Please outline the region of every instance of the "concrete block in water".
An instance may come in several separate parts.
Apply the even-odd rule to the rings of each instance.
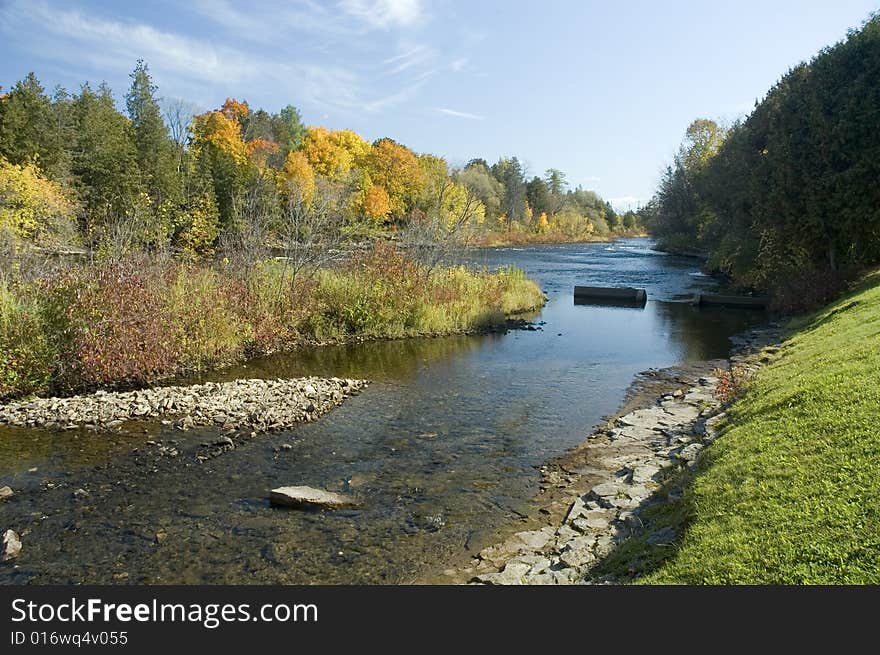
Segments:
[[[628,287],[600,287],[574,286],[574,304],[590,304],[635,307],[643,307],[647,301],[647,295],[645,289],[640,289]]]

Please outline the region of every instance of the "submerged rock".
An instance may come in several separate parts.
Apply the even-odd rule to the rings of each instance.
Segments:
[[[0,501],[2,501],[12,497],[14,494],[13,490],[8,486],[0,487]]]
[[[274,489],[270,491],[270,501],[272,505],[299,508],[309,508],[338,509],[358,506],[357,500],[349,496],[305,486],[288,486]]]
[[[0,547],[0,561],[5,562],[10,561],[18,557],[22,548],[22,544],[19,536],[13,529],[7,529],[3,536],[2,543]]]

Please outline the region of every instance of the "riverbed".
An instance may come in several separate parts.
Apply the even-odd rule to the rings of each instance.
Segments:
[[[0,583],[406,583],[443,568],[445,562],[478,551],[504,525],[516,520],[539,487],[541,465],[579,444],[602,417],[614,413],[636,372],[727,356],[730,336],[764,320],[760,312],[697,308],[685,302],[696,292],[716,289],[716,281],[699,273],[696,261],[655,252],[649,239],[627,239],[609,243],[486,249],[467,253],[469,263],[490,268],[516,264],[539,283],[549,299],[542,312],[529,317],[537,329],[487,335],[377,342],[319,348],[261,359],[189,382],[316,375],[372,380],[370,387],[318,421],[290,431],[260,436],[208,461],[198,461],[193,453],[220,433],[212,427],[183,432],[152,422],[129,426],[121,433],[0,428],[0,486],[11,485],[16,496],[0,504],[0,531],[11,527],[22,535],[23,549],[16,566],[0,565]],[[333,512],[282,510],[269,506],[268,490],[282,485],[307,485],[354,495],[362,502],[360,508]],[[573,285],[641,286],[650,298],[644,308],[574,305]]]

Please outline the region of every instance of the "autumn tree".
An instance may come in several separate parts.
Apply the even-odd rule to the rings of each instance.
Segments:
[[[234,222],[238,205],[242,199],[246,184],[252,172],[248,147],[242,138],[241,127],[237,119],[240,103],[233,105],[228,99],[224,111],[210,111],[194,117],[192,128],[192,153],[198,168],[212,179],[214,193],[222,225],[229,226]]]
[[[310,206],[314,199],[316,187],[315,173],[304,153],[297,151],[288,153],[284,166],[279,174],[280,186],[286,202],[288,194],[297,194],[305,206]]]
[[[500,214],[504,189],[500,182],[491,174],[484,160],[471,160],[463,169],[453,174],[456,181],[468,189],[478,199],[484,208],[485,218],[490,222],[495,220]]]
[[[416,204],[425,184],[424,176],[416,155],[409,149],[388,138],[383,138],[374,142],[367,158],[367,169],[374,184],[381,186],[388,194],[391,204],[391,214],[396,220],[406,215]]]
[[[46,178],[34,163],[15,165],[0,157],[0,238],[46,246],[66,245],[75,242],[77,234],[75,204],[59,184]]]
[[[383,187],[374,184],[369,186],[364,193],[362,203],[363,213],[365,217],[374,223],[379,224],[383,224],[389,216],[391,212],[391,200],[388,194]]]

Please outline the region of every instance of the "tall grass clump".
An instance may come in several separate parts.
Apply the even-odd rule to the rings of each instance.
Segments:
[[[33,288],[9,282],[0,275],[0,398],[33,392],[44,388],[49,382],[55,369],[57,352],[48,334],[43,309]]]

